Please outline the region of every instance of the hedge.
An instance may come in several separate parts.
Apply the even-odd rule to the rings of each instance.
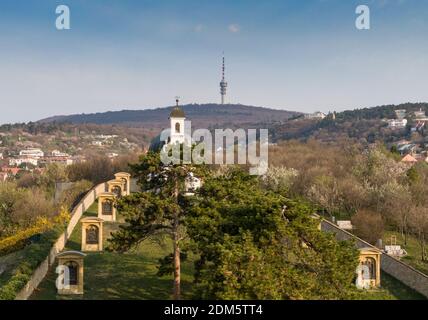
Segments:
[[[58,225],[42,234],[39,241],[30,244],[23,249],[19,254],[24,258],[10,270],[5,272],[2,277],[0,284],[0,300],[13,300],[16,296],[24,287],[31,277],[33,273],[46,258],[51,250],[52,246],[64,230],[63,226]]]
[[[0,241],[3,250],[7,250],[17,246],[23,241],[28,241],[28,238],[36,234],[40,234],[40,238],[36,241],[29,244],[22,249],[19,254],[23,258],[10,270],[5,272],[0,279],[0,300],[13,300],[16,296],[24,287],[31,277],[33,273],[37,268],[47,257],[54,243],[65,229],[66,222],[69,218],[69,214],[62,210],[61,214],[56,217],[51,221],[44,219],[40,219],[36,225],[13,236]],[[44,230],[45,232],[39,233]]]

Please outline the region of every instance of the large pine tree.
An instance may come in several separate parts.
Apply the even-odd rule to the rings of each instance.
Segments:
[[[320,222],[309,207],[300,201],[293,201],[259,187],[259,180],[237,169],[223,175],[207,179],[186,218],[188,233],[200,258],[196,264],[195,289],[195,297],[205,299],[347,299],[355,297],[358,293],[353,283],[358,262],[358,253],[351,242],[337,242],[333,235],[324,233],[317,228]]]
[[[141,191],[119,200],[117,206],[126,223],[112,237],[109,244],[112,250],[125,252],[156,233],[168,234],[173,241],[172,254],[162,261],[171,265],[171,269],[162,266],[161,270],[173,270],[174,276],[174,299],[180,299],[180,269],[182,241],[186,237],[197,258],[195,265],[194,293],[196,298],[209,299],[348,299],[357,295],[353,282],[358,261],[358,253],[351,242],[336,242],[333,235],[324,233],[318,229],[319,219],[315,218],[312,209],[300,201],[291,200],[261,187],[260,180],[238,169],[226,171],[220,174],[207,174],[205,166],[173,165],[163,166],[158,153],[148,152],[133,169],[133,173],[138,179]],[[190,171],[205,177],[205,183],[195,196],[188,198],[183,195],[185,178]]]
[[[185,237],[184,214],[187,201],[185,194],[185,179],[190,172],[201,175],[204,169],[202,166],[180,165],[164,165],[161,161],[159,152],[150,152],[142,157],[140,163],[132,166],[133,175],[137,178],[141,191],[122,198],[117,201],[117,209],[125,219],[125,224],[121,226],[119,230],[113,234],[108,248],[113,251],[122,252],[128,251],[150,237],[159,234],[166,234],[170,236],[173,246],[171,255],[161,260],[165,263],[172,262],[174,277],[174,299],[181,299],[181,243]],[[169,270],[168,266],[162,265],[162,270]]]

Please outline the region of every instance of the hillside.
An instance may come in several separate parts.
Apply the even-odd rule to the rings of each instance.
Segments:
[[[331,115],[322,120],[310,120],[301,118],[297,118],[280,124],[274,124],[270,129],[272,136],[275,141],[294,139],[305,140],[312,138],[324,141],[335,141],[350,138],[365,143],[372,143],[376,141],[382,141],[386,143],[392,143],[402,139],[411,139],[411,128],[415,123],[415,118],[413,112],[421,110],[428,113],[428,103],[407,103],[398,105],[388,105],[359,109],[343,111],[335,114],[334,120]],[[383,119],[396,119],[395,111],[400,109],[407,110],[408,127],[398,130],[391,130]],[[415,136],[416,140],[423,140],[426,134],[424,129]]]
[[[428,113],[428,103],[406,103],[398,105],[386,105],[338,112],[334,121],[329,117],[321,121],[303,119],[303,114],[298,112],[279,110],[263,107],[257,107],[244,105],[192,104],[182,106],[187,118],[191,120],[193,128],[201,127],[205,128],[228,127],[233,128],[254,126],[268,128],[274,141],[293,139],[303,139],[314,138],[325,141],[336,141],[337,139],[348,138],[370,143],[379,140],[389,143],[405,138],[409,138],[410,128],[392,131],[388,129],[386,123],[381,119],[395,119],[394,109],[406,109],[409,115],[409,124],[413,123],[411,113],[420,109]],[[143,110],[127,110],[88,114],[80,114],[65,116],[56,116],[38,121],[42,124],[59,123],[109,125],[159,130],[169,125],[168,118],[172,107]]]
[[[303,119],[303,113],[259,107],[242,105],[192,104],[183,106],[187,118],[192,121],[192,128],[206,128],[210,129],[219,128],[265,128],[269,129],[271,141],[275,142],[292,139],[305,140],[312,138],[328,142],[333,142],[343,139],[351,139],[364,143],[372,143],[376,141],[382,141],[389,144],[405,139],[419,142],[425,139],[425,128],[412,136],[411,128],[415,123],[413,112],[420,110],[428,112],[428,103],[408,103],[399,105],[388,105],[337,112],[334,121],[331,115],[322,120]],[[106,134],[114,134],[127,137],[129,141],[136,143],[148,143],[161,129],[169,126],[168,118],[172,107],[155,109],[111,111],[102,113],[86,114],[78,114],[66,116],[55,116],[41,120],[36,123],[9,125],[0,126],[0,132],[9,132],[13,128],[33,134],[60,132],[65,130],[69,135],[78,130],[79,134],[95,132]],[[408,126],[403,129],[391,130],[383,119],[394,119],[396,109],[403,109],[407,111]]]
[[[242,105],[194,104],[181,106],[186,114],[187,118],[192,120],[193,125],[204,127],[209,127],[218,125],[227,126],[234,126],[242,124],[259,123],[269,123],[283,121],[300,114],[297,112],[278,110],[267,108]],[[156,128],[168,126],[168,118],[172,107],[143,110],[127,110],[88,114],[80,114],[65,116],[55,116],[38,121],[41,123],[64,122],[76,124],[92,123],[95,124],[120,124],[135,127],[147,127]]]

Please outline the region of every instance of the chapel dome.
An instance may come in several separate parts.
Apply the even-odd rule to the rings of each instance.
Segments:
[[[170,114],[170,118],[185,118],[185,114],[183,110],[179,107],[177,106],[173,108]]]

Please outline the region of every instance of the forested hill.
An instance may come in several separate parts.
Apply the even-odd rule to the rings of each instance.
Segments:
[[[336,141],[343,138],[350,138],[360,141],[369,143],[380,140],[389,143],[405,138],[409,138],[411,134],[410,127],[413,123],[413,111],[424,110],[428,115],[428,103],[407,103],[398,105],[388,105],[337,112],[333,121],[331,114],[323,120],[317,120],[303,119],[303,114],[297,112],[242,105],[194,104],[182,106],[187,118],[192,121],[192,128],[235,128],[239,127],[246,128],[253,127],[269,129],[271,140],[275,142],[282,140],[294,139],[305,140],[311,138],[327,141]],[[74,125],[107,125],[112,127],[131,128],[152,130],[156,132],[162,128],[169,126],[169,117],[172,107],[145,110],[128,110],[100,113],[63,116],[56,116],[41,120],[37,123],[44,126],[62,123],[68,123]],[[387,128],[387,123],[381,119],[394,119],[396,116],[394,110],[405,109],[408,114],[409,126],[402,130],[393,131]],[[425,131],[420,134],[425,136]]]
[[[274,124],[270,129],[271,135],[274,141],[294,139],[304,140],[312,138],[320,140],[333,142],[345,138],[349,138],[366,143],[372,143],[376,141],[382,141],[386,143],[391,143],[404,138],[411,139],[411,126],[414,125],[414,111],[419,111],[420,109],[428,114],[428,103],[406,103],[398,105],[388,105],[352,110],[341,112],[337,112],[334,120],[331,114],[323,120],[310,120],[299,117],[281,124]],[[388,128],[388,124],[382,120],[396,118],[395,110],[403,109],[407,111],[408,126],[400,130],[392,130]],[[424,130],[419,133],[423,138],[428,133]]]
[[[213,104],[192,104],[182,106],[187,118],[197,125],[205,125],[209,126],[216,125],[226,125],[230,124],[234,125],[248,123],[269,123],[274,122],[283,121],[300,114],[296,112],[281,110],[276,110],[268,108],[242,105],[235,105],[229,104],[225,105]],[[78,124],[88,123],[99,124],[124,124],[132,126],[157,127],[162,127],[168,124],[168,118],[171,111],[172,107],[168,107],[146,110],[127,110],[88,114],[79,114],[67,116],[56,116],[38,121],[42,123],[63,122]]]
[[[403,103],[405,104],[393,105],[386,105],[369,108],[358,109],[341,112],[336,114],[336,119],[338,120],[349,121],[365,119],[365,120],[386,119],[395,119],[395,110],[401,109],[405,110],[409,113],[420,110],[428,112],[428,103]]]

